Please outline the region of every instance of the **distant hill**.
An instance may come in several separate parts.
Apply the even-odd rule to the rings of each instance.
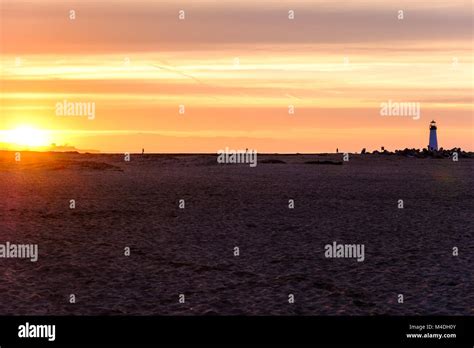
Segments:
[[[57,146],[56,144],[52,144],[49,146],[32,147],[0,142],[0,150],[15,151],[26,151],[49,152],[67,152],[90,153],[100,153],[100,150],[88,149],[78,149],[74,146],[64,145]]]

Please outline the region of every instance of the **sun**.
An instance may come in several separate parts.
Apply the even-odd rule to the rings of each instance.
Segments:
[[[48,146],[51,140],[48,132],[44,130],[38,129],[28,126],[22,126],[11,130],[7,130],[3,132],[3,141],[11,144],[23,146],[32,147]]]

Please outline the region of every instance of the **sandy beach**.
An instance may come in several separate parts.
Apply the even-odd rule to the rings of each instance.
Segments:
[[[217,164],[216,155],[132,155],[129,163],[121,155],[23,152],[20,162],[15,162],[14,152],[0,152],[0,242],[38,244],[38,260],[0,258],[0,314],[5,315],[387,315],[474,315],[474,240],[473,235],[474,159],[462,158],[456,163],[449,159],[413,158],[391,155],[351,155],[349,161],[339,165],[307,163],[317,161],[342,161],[342,154],[320,155],[259,155],[255,169],[245,164]],[[346,258],[325,258],[324,245],[339,242],[365,244],[364,262]],[[179,294],[185,294],[185,303],[179,303]],[[294,303],[288,303],[288,294],[294,294]],[[405,303],[398,303],[398,294],[403,294]],[[70,303],[70,293],[75,295],[77,303]],[[453,256],[453,247],[459,248],[459,256]],[[70,199],[75,199],[75,209],[70,209]],[[289,208],[289,199],[294,199],[294,209]],[[130,247],[130,256],[123,255],[126,247]],[[239,248],[239,256],[234,256],[235,247]],[[400,198],[405,207],[398,208]],[[182,198],[185,208],[178,207]]]

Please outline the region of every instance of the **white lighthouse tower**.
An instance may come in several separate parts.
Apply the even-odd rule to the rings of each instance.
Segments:
[[[430,124],[430,130],[429,143],[428,150],[432,151],[436,151],[438,150],[437,133],[437,128],[436,123],[433,119]]]

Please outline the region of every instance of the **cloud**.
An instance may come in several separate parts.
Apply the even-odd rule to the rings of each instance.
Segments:
[[[418,2],[401,5],[393,1],[383,3],[369,2],[356,2],[349,5],[338,2],[334,4],[330,2],[263,2],[252,6],[250,2],[217,4],[193,2],[185,4],[166,2],[155,3],[128,1],[105,2],[97,1],[74,4],[77,18],[72,22],[68,17],[72,4],[54,1],[38,2],[19,2],[8,0],[3,3],[2,17],[4,36],[3,51],[12,52],[118,52],[206,49],[210,51],[219,50],[220,46],[239,45],[257,46],[263,44],[283,45],[300,44],[391,42],[426,40],[472,40],[472,9],[467,2],[454,2],[444,1],[422,5]],[[184,21],[178,20],[178,11],[184,8],[187,16]],[[295,20],[288,20],[288,7],[296,11]],[[397,20],[397,11],[401,8],[404,12],[404,20]]]

